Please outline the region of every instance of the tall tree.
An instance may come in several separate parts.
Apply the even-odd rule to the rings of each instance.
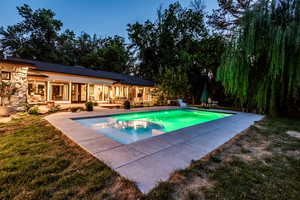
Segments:
[[[56,13],[48,9],[41,9],[33,10],[26,4],[20,7],[17,7],[18,12],[22,19],[23,20],[15,25],[9,26],[7,28],[1,27],[0,32],[0,52],[4,52],[12,56],[35,60],[53,62],[68,65],[80,65],[91,68],[119,72],[127,72],[131,62],[130,53],[127,48],[124,38],[119,36],[103,38],[98,37],[95,33],[93,36],[83,32],[78,36],[71,30],[68,29],[61,33],[62,22],[54,18]]]
[[[55,13],[48,9],[39,9],[34,11],[26,4],[22,6],[17,8],[19,14],[24,20],[15,25],[9,26],[5,29],[1,26],[0,33],[3,36],[0,40],[1,46],[5,51],[15,56],[32,59],[40,59],[50,61],[57,58],[55,43],[58,36],[58,33],[63,25],[61,21],[54,19]]]
[[[183,51],[190,49],[189,44],[191,44],[195,41],[206,36],[207,32],[204,21],[204,12],[200,9],[184,8],[178,3],[170,4],[166,10],[159,9],[157,19],[155,22],[147,21],[143,24],[137,23],[128,25],[129,38],[131,41],[131,48],[136,52],[138,60],[137,73],[146,78],[154,80],[158,80],[163,73],[167,66],[174,67],[181,65],[180,60],[180,56]]]
[[[241,20],[241,18],[247,9],[248,9],[257,1],[255,0],[218,0],[218,4],[219,8],[213,10],[212,14],[208,15],[208,23],[216,30],[223,33],[223,34],[227,36],[231,36],[232,35],[232,31],[240,24]]]
[[[224,85],[227,93],[230,93],[240,100],[242,106],[250,109],[259,108],[260,112],[275,115],[283,111],[299,110],[300,100],[300,9],[300,0],[284,0],[280,1],[272,0],[264,0],[246,12],[241,21],[241,24],[238,29],[238,33],[234,39],[228,46],[223,58],[222,66],[219,70],[218,74],[218,78]]]
[[[94,69],[125,73],[129,71],[128,69],[131,65],[130,60],[131,60],[129,51],[127,49],[124,38],[117,36],[112,37],[108,37],[103,39],[99,39],[98,42],[95,42],[95,45],[90,46],[91,49],[86,54],[82,55],[80,63],[85,66],[89,66]],[[93,41],[95,40],[97,39],[93,39]]]

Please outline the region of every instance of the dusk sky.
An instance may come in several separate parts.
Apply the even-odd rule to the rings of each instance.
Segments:
[[[106,36],[120,35],[127,38],[126,28],[128,23],[143,22],[148,19],[154,20],[156,16],[156,10],[161,5],[165,8],[171,3],[175,2],[177,0],[84,0],[9,0],[2,0],[0,10],[0,26],[5,26],[14,24],[21,20],[17,12],[16,7],[24,4],[25,3],[29,5],[34,9],[41,8],[47,8],[53,10],[56,14],[56,18],[62,21],[64,25],[63,30],[68,28],[75,31],[77,33],[84,31],[90,34],[96,34],[103,37]],[[217,7],[217,0],[205,0],[206,10],[209,11]],[[190,6],[190,0],[178,0],[184,6]]]

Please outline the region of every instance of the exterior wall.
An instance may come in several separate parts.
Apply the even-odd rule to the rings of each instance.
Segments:
[[[25,65],[19,64],[8,63],[4,62],[0,62],[0,70],[6,72],[10,72],[10,80],[6,80],[12,83],[16,89],[16,91],[14,95],[12,95],[9,103],[8,99],[5,99],[5,103],[10,105],[13,106],[22,106],[27,100],[27,73],[29,68],[30,67]]]
[[[122,104],[125,100],[129,100],[133,103],[139,103],[137,104],[145,103],[150,104],[152,100],[151,91],[153,87],[148,87],[131,85],[117,84],[114,80],[95,78],[90,77],[67,74],[41,71],[34,70],[30,71],[29,80],[29,84],[33,82],[40,83],[40,84],[44,82],[46,86],[45,90],[48,95],[45,102],[51,101],[51,84],[60,83],[60,84],[64,83],[69,84],[69,100],[65,101],[53,101],[56,103],[71,103],[72,97],[71,98],[72,93],[71,89],[73,84],[78,83],[86,85],[86,92],[88,100],[100,103],[113,103]],[[32,101],[32,97],[35,96],[35,100],[41,99],[43,98],[39,98],[39,95],[29,95],[28,99],[30,103],[43,103],[43,102]]]

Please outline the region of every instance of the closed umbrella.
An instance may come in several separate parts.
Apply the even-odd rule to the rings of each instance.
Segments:
[[[201,103],[206,103],[207,105],[208,101],[208,96],[207,83],[205,83],[202,93],[201,97],[200,101],[201,99]]]

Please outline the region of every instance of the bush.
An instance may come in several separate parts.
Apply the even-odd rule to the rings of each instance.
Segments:
[[[60,111],[61,109],[59,105],[51,105],[49,108],[48,112],[50,113],[54,113]]]
[[[31,109],[30,108],[34,107],[33,106],[27,103],[25,103],[24,105],[23,103],[23,108],[25,112],[27,112]]]
[[[123,104],[125,109],[130,109],[131,105],[130,106],[130,101],[126,100]]]
[[[32,107],[28,110],[29,115],[30,114],[36,115],[39,114],[39,107],[35,106],[34,106]]]
[[[94,106],[98,106],[98,102],[93,102]]]
[[[86,110],[89,111],[93,111],[93,109],[94,103],[92,102],[86,102],[85,107],[86,105]]]
[[[82,107],[78,106],[76,107],[72,107],[70,108],[71,112],[75,112],[82,111],[85,109]]]

